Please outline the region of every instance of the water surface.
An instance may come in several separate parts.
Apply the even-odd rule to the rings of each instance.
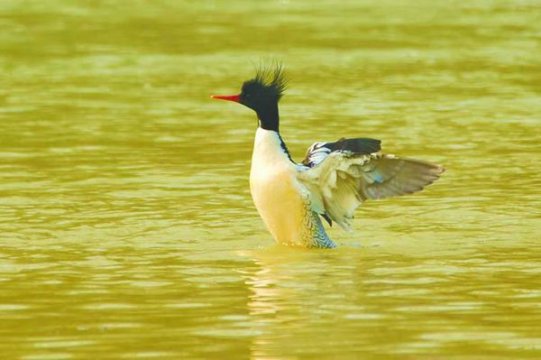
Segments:
[[[539,154],[541,101],[541,7],[534,1],[413,2],[375,1],[310,2],[306,1],[229,2],[111,1],[4,1],[0,4],[0,254],[0,359],[130,359],[141,358],[298,359],[302,358],[505,359],[541,357],[541,255]],[[382,138],[385,151],[442,163],[448,169],[441,181],[416,196],[366,203],[358,212],[352,234],[332,228],[329,233],[341,247],[332,251],[309,251],[275,246],[252,205],[248,188],[249,159],[256,121],[249,109],[208,99],[210,93],[235,93],[260,61],[278,58],[285,63],[291,84],[281,104],[283,136],[296,160],[312,142],[350,136]]]

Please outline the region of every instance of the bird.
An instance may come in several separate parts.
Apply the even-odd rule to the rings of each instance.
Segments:
[[[236,102],[256,112],[258,122],[252,153],[250,173],[250,191],[256,208],[266,227],[276,242],[282,245],[309,248],[331,249],[337,246],[327,233],[322,220],[331,226],[335,223],[346,231],[350,230],[355,211],[365,200],[382,199],[417,192],[437,180],[445,170],[442,166],[434,163],[382,153],[380,140],[369,138],[344,138],[329,142],[315,142],[308,148],[304,160],[299,163],[294,161],[280,133],[279,103],[288,84],[281,63],[270,67],[256,69],[256,77],[243,82],[240,93],[233,95],[211,95],[213,99]]]

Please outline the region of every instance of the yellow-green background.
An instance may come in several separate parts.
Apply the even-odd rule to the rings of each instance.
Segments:
[[[541,3],[537,1],[307,1],[136,1],[0,0],[0,359],[322,359],[516,359],[541,357],[540,141],[541,137]],[[283,136],[296,160],[313,141],[362,136],[381,138],[387,152],[439,162],[449,169],[440,181],[416,196],[369,203],[358,211],[353,233],[329,230],[341,248],[331,251],[305,251],[275,246],[252,205],[248,189],[249,158],[256,121],[252,111],[237,105],[209,100],[210,93],[235,93],[260,62],[283,61],[291,84],[281,104]]]

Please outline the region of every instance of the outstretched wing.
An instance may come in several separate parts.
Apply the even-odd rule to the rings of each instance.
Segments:
[[[380,141],[372,139],[342,139],[335,143],[316,143],[311,146],[303,164],[310,167],[299,172],[297,176],[300,182],[307,187],[311,194],[312,210],[333,220],[346,230],[350,229],[350,221],[353,217],[355,209],[366,199],[379,199],[411,193],[419,191],[439,178],[444,169],[438,165],[418,160],[397,157],[379,153]],[[327,146],[331,144],[341,144],[341,147],[336,145]]]

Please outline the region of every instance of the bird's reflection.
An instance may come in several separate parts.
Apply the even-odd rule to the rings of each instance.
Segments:
[[[305,325],[313,310],[309,310],[311,294],[315,291],[317,279],[325,277],[328,272],[326,258],[337,256],[323,251],[312,251],[304,249],[293,249],[281,246],[277,246],[268,249],[249,252],[242,255],[251,257],[256,267],[252,272],[246,274],[245,282],[250,292],[247,304],[249,314],[253,321],[255,334],[251,348],[251,359],[285,359],[283,346],[291,346],[288,340],[294,334],[298,334],[304,331],[301,327]]]

